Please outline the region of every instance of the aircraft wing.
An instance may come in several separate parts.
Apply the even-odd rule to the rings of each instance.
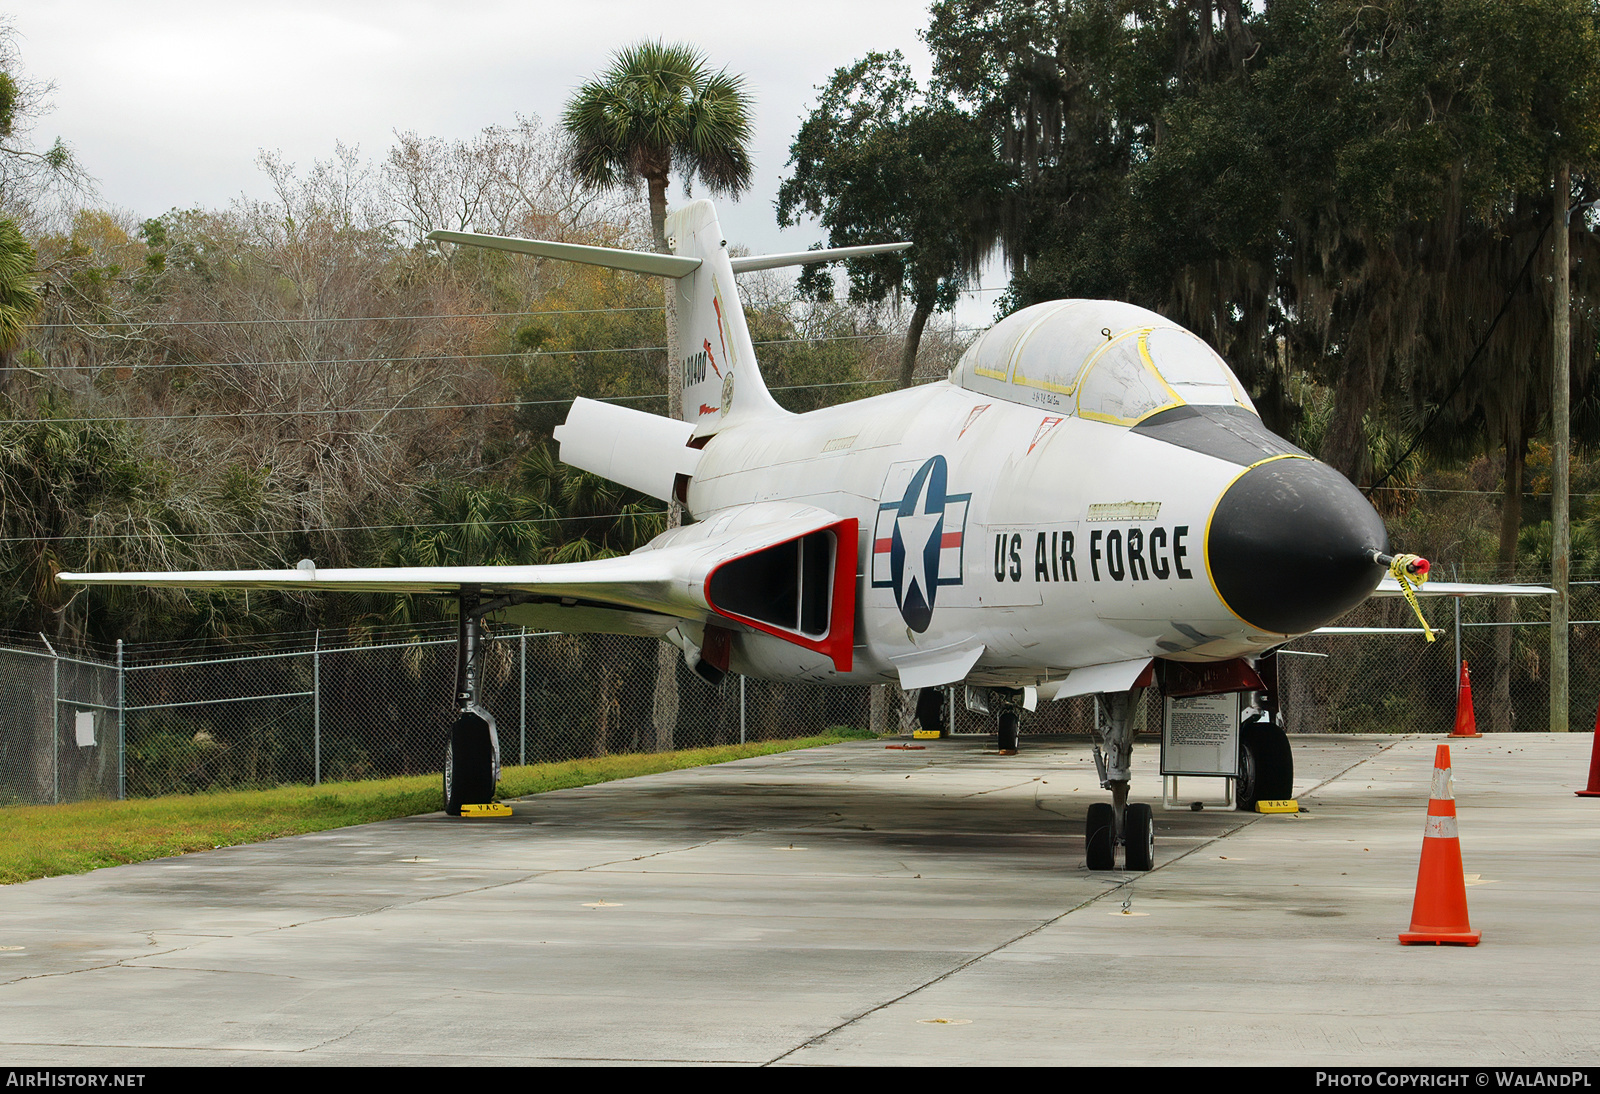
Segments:
[[[847,672],[853,643],[857,522],[813,507],[773,502],[748,506],[713,520],[671,530],[629,556],[553,565],[368,568],[319,568],[308,560],[289,570],[80,573],[60,573],[57,580],[70,584],[212,589],[404,593],[478,597],[480,602],[504,599],[507,621],[578,633],[664,634],[679,623],[716,621],[737,631],[739,623],[825,654]]]
[[[1485,584],[1430,581],[1413,590],[1418,597],[1467,596],[1491,596],[1495,597],[1520,596],[1547,596],[1555,594],[1555,590],[1544,586],[1517,584]],[[1393,577],[1385,576],[1371,595],[1375,597],[1399,597],[1405,594]]]

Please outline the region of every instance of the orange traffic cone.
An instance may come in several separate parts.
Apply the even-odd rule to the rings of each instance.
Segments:
[[[1448,735],[1452,738],[1477,738],[1483,736],[1476,729],[1468,663],[1463,659],[1461,666],[1458,687],[1458,704],[1453,731]]]
[[[1577,796],[1594,797],[1600,797],[1600,711],[1597,711],[1596,727],[1592,752],[1588,785],[1586,789],[1575,792]]]
[[[1410,930],[1399,935],[1401,944],[1432,943],[1452,943],[1473,946],[1480,942],[1481,932],[1470,929],[1465,893],[1465,886],[1453,794],[1449,745],[1439,744],[1437,749]]]

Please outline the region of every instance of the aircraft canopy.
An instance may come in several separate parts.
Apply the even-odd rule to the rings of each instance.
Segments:
[[[1131,426],[1160,411],[1183,405],[1237,406],[1256,413],[1246,391],[1220,356],[1194,334],[1158,314],[1130,304],[1097,300],[1064,300],[1039,304],[1015,312],[988,330],[968,349],[951,375],[952,382],[974,392],[1096,420]]]

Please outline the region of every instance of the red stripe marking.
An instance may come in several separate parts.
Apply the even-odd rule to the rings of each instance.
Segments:
[[[884,539],[878,539],[874,541],[873,549],[874,553],[878,553],[889,552],[892,548],[892,538],[886,538]]]
[[[940,545],[942,548],[960,547],[962,543],[962,532],[947,533],[942,534]]]

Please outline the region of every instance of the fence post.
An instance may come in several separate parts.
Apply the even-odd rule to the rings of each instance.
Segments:
[[[520,721],[519,744],[519,765],[526,766],[527,689],[526,626],[522,626],[519,641],[520,678]]]
[[[320,785],[320,627],[314,634],[313,663],[313,719],[314,741],[314,785]]]
[[[118,800],[126,800],[125,771],[125,716],[126,712],[125,693],[125,675],[123,641],[120,637],[116,642],[116,698],[117,714]]]
[[[1459,680],[1460,667],[1462,663],[1462,640],[1461,597],[1452,597],[1454,603],[1455,657],[1451,672],[1452,683]]]
[[[740,744],[746,743],[746,677],[741,674],[740,679],[740,705],[739,710]]]
[[[52,656],[52,699],[51,703],[52,727],[52,804],[60,804],[59,767],[59,655],[42,632],[38,632],[41,639]]]

